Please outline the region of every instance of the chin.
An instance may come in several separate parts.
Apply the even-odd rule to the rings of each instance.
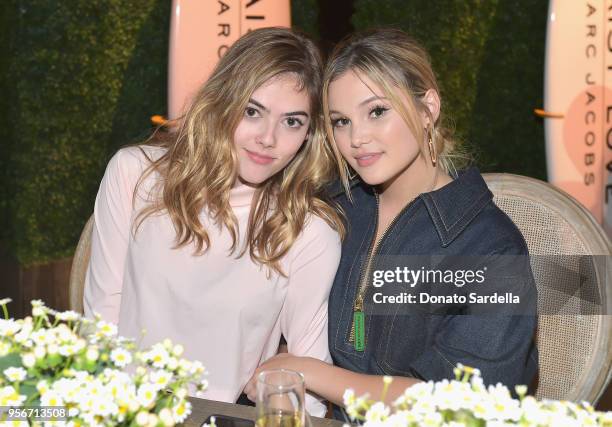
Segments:
[[[267,177],[262,177],[242,176],[241,174],[240,178],[242,181],[248,185],[253,186],[258,186],[263,183],[269,178]]]
[[[383,175],[374,171],[361,171],[357,172],[362,181],[369,185],[374,186],[382,184],[388,179],[386,176],[381,176]]]

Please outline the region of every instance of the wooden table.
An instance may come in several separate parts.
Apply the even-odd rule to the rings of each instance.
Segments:
[[[228,403],[209,400],[196,398],[188,398],[192,404],[192,413],[185,423],[185,427],[199,427],[205,421],[207,417],[213,414],[227,415],[254,420],[255,418],[255,408],[253,407]],[[344,424],[336,420],[324,418],[311,417],[313,427],[340,427]]]

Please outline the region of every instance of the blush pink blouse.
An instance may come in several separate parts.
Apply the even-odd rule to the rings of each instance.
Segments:
[[[175,249],[175,231],[168,215],[149,216],[134,235],[132,227],[137,213],[147,202],[158,177],[150,174],[141,185],[134,201],[133,192],[141,173],[147,166],[146,158],[138,147],[121,149],[109,162],[96,199],[91,259],[85,283],[84,300],[85,314],[91,318],[96,311],[106,320],[117,323],[120,335],[136,339],[140,346],[145,347],[168,338],[185,346],[185,358],[202,361],[208,372],[209,387],[203,397],[215,400],[234,402],[259,364],[276,353],[281,334],[286,337],[289,353],[330,361],[327,333],[327,312],[328,296],[339,261],[341,244],[338,234],[323,220],[315,216],[310,217],[300,235],[281,263],[288,278],[275,274],[267,278],[265,269],[253,263],[248,253],[239,258],[229,253],[231,238],[226,229],[218,227],[203,211],[201,218],[211,240],[211,248],[202,256],[193,255],[193,245]],[[240,240],[243,244],[253,193],[253,188],[242,185],[231,190],[230,203],[239,224]],[[311,414],[322,416],[325,411],[324,405],[311,396],[307,396],[307,407]],[[154,157],[162,153],[161,148],[144,147],[148,155]]]

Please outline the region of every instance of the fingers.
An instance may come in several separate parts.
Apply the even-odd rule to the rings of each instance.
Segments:
[[[253,379],[256,377],[252,377],[247,384],[244,389],[244,392],[251,401],[255,402],[256,398],[256,381]]]

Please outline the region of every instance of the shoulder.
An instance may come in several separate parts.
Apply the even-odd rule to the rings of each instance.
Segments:
[[[125,173],[129,173],[143,170],[153,161],[157,160],[165,151],[164,149],[145,145],[141,145],[139,146],[131,146],[122,148],[115,153],[109,162],[109,169],[112,168]]]
[[[117,191],[124,192],[131,195],[138,184],[140,178],[151,163],[151,161],[160,157],[163,153],[159,148],[147,146],[129,146],[121,149],[115,153],[108,163],[102,184],[112,191]],[[140,188],[138,199],[148,200],[152,194],[151,191],[155,186],[156,180],[152,177],[146,179],[147,183]]]
[[[523,235],[512,219],[491,200],[483,209],[470,226],[469,235],[476,236],[480,235],[484,246],[492,253],[523,255],[528,253],[527,245]]]
[[[302,246],[307,245],[311,242],[319,242],[325,244],[335,245],[336,244],[340,245],[340,238],[338,232],[331,227],[329,223],[317,215],[313,214],[309,214],[305,221],[304,226],[296,244],[299,242]]]
[[[143,146],[131,146],[122,148],[115,153],[108,163],[105,174],[105,181],[119,185],[127,190],[133,190],[142,174],[148,167],[152,161],[156,160],[163,154],[164,150],[160,148],[141,145]]]
[[[341,246],[341,240],[338,232],[331,227],[324,219],[311,213],[306,219],[302,230],[292,247],[289,253],[288,259],[291,266],[300,265],[312,261],[318,258],[327,260],[338,263],[339,261]]]
[[[467,252],[474,254],[484,255],[494,253],[515,253],[520,254],[527,253],[527,248],[522,235],[511,219],[495,204],[493,195],[477,168],[472,167],[459,172],[453,181],[435,191],[421,195],[422,199],[443,247],[454,247],[454,251]]]

